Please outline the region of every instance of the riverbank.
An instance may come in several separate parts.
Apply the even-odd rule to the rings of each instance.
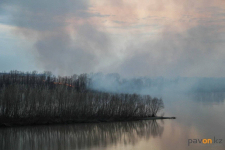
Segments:
[[[58,78],[45,75],[25,73],[12,72],[0,75],[0,126],[7,126],[26,125],[55,124],[81,123],[92,122],[110,122],[121,121],[138,120],[152,116],[157,116],[157,113],[164,108],[164,104],[162,98],[153,98],[149,95],[145,95],[124,93],[116,93],[97,91],[91,89],[91,80],[84,74],[76,77],[58,77]]]
[[[45,125],[63,124],[84,123],[95,123],[112,122],[117,122],[132,121],[149,120],[166,119],[176,119],[176,117],[147,117],[143,118],[123,118],[117,119],[113,118],[109,119],[85,119],[67,120],[56,119],[54,120],[44,120],[40,121],[33,119],[30,118],[28,122],[28,119],[24,120],[25,119],[17,120],[9,120],[5,122],[0,123],[0,127],[7,127],[24,126],[28,126]]]
[[[0,125],[4,126],[25,125],[53,124],[62,123],[103,122],[120,121],[133,120],[137,120],[140,118],[146,118],[150,116],[156,116],[159,111],[164,108],[163,100],[158,98],[153,98],[149,95],[127,94],[111,93],[88,91],[81,92],[74,89],[68,89],[68,87],[64,85],[60,85],[53,88],[49,88],[44,86],[37,86],[27,85],[13,84],[8,86],[3,86],[0,90]]]

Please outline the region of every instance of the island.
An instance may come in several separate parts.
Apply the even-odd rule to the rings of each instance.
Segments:
[[[120,121],[162,119],[175,119],[175,117],[169,117],[157,116],[157,113],[164,108],[164,104],[161,98],[152,97],[147,95],[124,93],[118,93],[97,91],[90,88],[92,83],[85,73],[75,77],[59,77],[57,78],[47,73],[39,74],[35,72],[27,73],[15,71],[12,71],[8,73],[0,73],[0,126],[2,127],[24,125],[62,124],[75,123],[104,122]]]

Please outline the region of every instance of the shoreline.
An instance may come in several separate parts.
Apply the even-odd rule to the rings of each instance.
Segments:
[[[64,124],[62,125],[68,124],[85,123],[107,123],[118,122],[133,121],[150,120],[167,119],[176,119],[176,117],[147,117],[143,118],[122,118],[118,119],[114,118],[108,119],[88,119],[64,120],[53,120],[39,121],[17,121],[12,121],[1,123],[0,124],[0,128],[10,127],[25,126],[30,126],[47,125],[55,125]]]

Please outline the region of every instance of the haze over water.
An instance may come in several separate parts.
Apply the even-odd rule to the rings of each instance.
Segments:
[[[172,78],[181,77],[202,78],[206,77],[215,78],[225,77],[225,0],[146,0],[98,0],[66,0],[62,1],[50,0],[40,0],[36,1],[24,0],[0,0],[0,72],[13,70],[26,71],[38,70],[40,72],[47,70],[56,75],[67,75],[96,72],[111,73],[117,73],[126,78],[135,78],[147,76],[151,78],[159,77]],[[7,128],[0,128],[0,149],[7,150],[43,150],[106,149],[110,150],[115,149],[172,150],[206,150],[210,149],[225,150],[225,112],[224,93],[211,93],[210,89],[218,86],[217,91],[225,91],[225,79],[216,79],[201,85],[207,93],[189,94],[178,94],[174,91],[185,91],[187,87],[194,91],[191,86],[194,83],[177,86],[167,86],[166,91],[171,94],[155,95],[163,99],[165,106],[164,112],[166,116],[173,116],[178,118],[174,120],[168,120],[104,123],[77,124],[63,125],[38,126]],[[222,144],[205,145],[201,144],[188,144],[188,139],[213,139],[214,137],[224,140]],[[103,85],[96,84],[96,87],[104,89],[105,87],[115,91],[116,82],[106,82],[101,80]],[[125,84],[125,91],[135,91],[130,84]],[[150,91],[141,91],[146,95]]]
[[[207,93],[203,94],[180,94],[161,95],[165,104],[165,109],[161,112],[165,112],[165,116],[175,116],[178,118],[174,120],[163,120],[151,121],[153,120],[124,122],[104,123],[71,124],[67,125],[32,126],[25,127],[1,128],[0,131],[0,149],[9,150],[13,149],[24,150],[36,150],[40,149],[45,150],[69,150],[80,149],[84,150],[89,149],[93,150],[102,149],[111,150],[118,149],[133,150],[137,149],[150,150],[148,149],[161,150],[172,150],[176,149],[189,150],[206,150],[210,149],[223,150],[225,147],[225,136],[224,132],[225,122],[225,106],[224,101],[225,97],[225,93]],[[218,139],[223,139],[223,144],[191,144],[188,147],[188,139],[214,139],[214,137]]]

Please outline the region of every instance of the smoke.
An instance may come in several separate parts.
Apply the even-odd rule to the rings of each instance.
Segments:
[[[126,77],[145,76],[149,76],[153,77],[160,76],[172,77],[183,76],[192,77],[196,76],[203,77],[220,77],[225,75],[224,62],[225,51],[223,50],[225,39],[225,19],[223,16],[225,10],[220,7],[223,2],[219,0],[215,2],[205,1],[194,2],[193,8],[189,1],[161,1],[154,4],[146,1],[146,14],[152,14],[144,18],[139,17],[140,14],[138,6],[145,6],[136,2],[120,1],[112,1],[99,4],[89,0],[43,1],[12,0],[10,1],[1,1],[0,6],[2,10],[0,13],[8,15],[12,25],[16,25],[17,29],[14,33],[19,36],[23,36],[28,39],[28,43],[31,38],[35,43],[29,53],[35,55],[35,61],[37,65],[56,74],[65,75],[95,72],[100,72],[109,73],[116,72]],[[166,14],[170,12],[171,16]]]
[[[101,73],[96,73],[98,74],[90,74],[89,77],[91,79],[91,83],[89,88],[99,91],[118,93],[133,93],[144,94],[144,95],[148,94],[152,96],[160,97],[165,94],[167,95],[180,94],[190,94],[192,95],[206,93],[204,94],[217,93],[223,93],[225,90],[225,78],[213,78],[191,77],[183,77],[169,78],[159,77],[155,78],[145,77],[138,77],[134,78],[126,79],[122,77],[118,74],[107,74],[105,75]]]
[[[26,38],[35,40],[34,49],[29,52],[36,56],[36,60],[37,64],[46,70],[50,70],[57,74],[66,75],[74,73],[80,73],[94,71],[96,67],[100,66],[100,59],[103,60],[110,55],[109,47],[111,42],[109,36],[105,33],[98,30],[96,26],[84,20],[92,16],[105,17],[95,13],[89,13],[88,9],[90,5],[88,1],[84,0],[85,1],[74,0],[76,1],[67,0],[63,2],[59,1],[48,1],[40,0],[42,1],[29,2],[24,0],[22,1],[9,1],[1,2],[1,6],[7,10],[11,17],[12,24],[15,24],[18,28],[14,32],[15,34],[24,36]]]
[[[174,77],[178,76],[191,77],[195,76],[200,77],[223,77],[225,72],[224,67],[223,69],[225,52],[223,49],[225,45],[225,33],[218,30],[221,27],[217,26],[209,26],[200,25],[181,33],[180,32],[172,31],[172,29],[165,29],[161,35],[160,40],[156,41],[148,41],[142,44],[138,44],[129,48],[132,55],[128,56],[123,62],[120,67],[118,72],[123,72],[126,76],[130,74],[138,76],[143,76],[147,75],[152,76],[165,76]]]
[[[100,62],[99,61],[101,57],[109,55],[108,52],[102,50],[107,48],[107,45],[111,45],[107,36],[103,33],[96,30],[90,25],[86,25],[78,28],[78,33],[75,34],[78,39],[72,40],[71,36],[65,31],[60,31],[52,36],[43,38],[36,43],[35,46],[39,55],[38,59],[47,70],[60,71],[57,73],[64,74],[83,73],[94,69]],[[93,35],[88,35],[91,33]]]

